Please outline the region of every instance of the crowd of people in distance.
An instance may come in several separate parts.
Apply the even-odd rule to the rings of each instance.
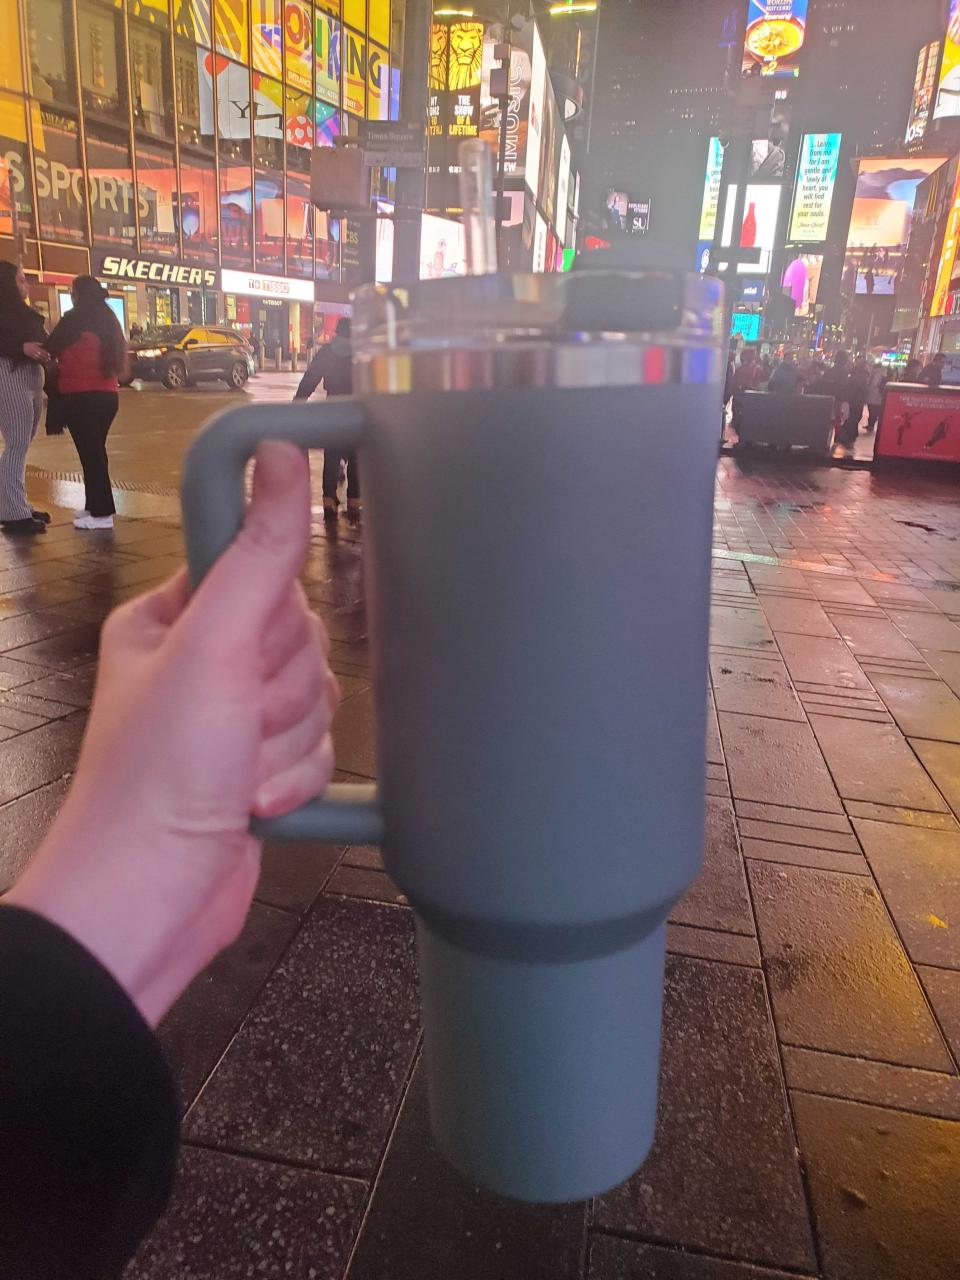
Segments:
[[[879,420],[885,386],[894,375],[890,369],[861,355],[851,356],[849,352],[840,349],[830,361],[818,355],[800,359],[789,349],[778,359],[760,353],[755,345],[746,344],[738,354],[735,340],[730,347],[724,393],[724,428],[729,420],[732,431],[737,434],[746,392],[765,390],[773,394],[787,395],[804,394],[832,396],[835,402],[835,449],[838,456],[851,457],[859,432],[874,433]],[[899,380],[935,388],[941,385],[946,359],[943,353],[937,353],[925,364],[918,359],[910,359],[904,367]]]

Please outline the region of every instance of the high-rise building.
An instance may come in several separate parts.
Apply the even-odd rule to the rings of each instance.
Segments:
[[[313,333],[315,299],[345,300],[353,264],[341,251],[342,226],[310,204],[309,173],[312,146],[332,145],[339,134],[356,135],[364,118],[396,118],[398,104],[397,35],[403,1],[363,0],[3,0],[3,41],[0,47],[0,199],[0,257],[21,256],[32,285],[32,299],[54,319],[71,276],[90,271],[105,281],[123,302],[127,325],[229,320],[281,347],[301,347]]]

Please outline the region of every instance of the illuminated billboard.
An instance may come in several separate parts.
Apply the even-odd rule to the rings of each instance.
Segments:
[[[910,236],[912,214],[917,186],[944,163],[945,157],[873,157],[860,159],[844,267],[844,288],[847,293],[890,295],[896,292],[896,280]]]
[[[544,49],[539,32],[534,25],[531,64],[531,76],[525,168],[525,182],[532,195],[537,198],[540,173],[540,161],[544,138],[544,105],[546,94],[546,63]]]
[[[805,318],[812,315],[817,299],[823,264],[823,254],[806,254],[796,253],[789,262],[782,277],[782,290],[789,294],[796,307],[795,316]]]
[[[905,138],[906,145],[910,145],[922,142],[930,119],[936,82],[936,74],[940,51],[940,41],[936,40],[923,47],[919,54],[911,107]]]
[[[737,267],[738,274],[756,276],[769,274],[775,244],[782,191],[781,186],[750,184],[746,189],[739,241],[739,248],[760,250],[758,255],[753,262],[740,262]],[[727,195],[721,244],[725,247],[732,245],[737,191],[736,185],[729,185]]]
[[[465,251],[465,234],[462,222],[423,213],[421,224],[420,279],[442,279],[466,274]]]
[[[704,190],[698,239],[702,241],[713,241],[716,231],[721,185],[724,151],[719,137],[712,137],[709,141]]]
[[[942,316],[946,314],[948,298],[960,241],[960,170],[958,172],[953,191],[953,195],[947,218],[945,231],[930,310],[931,316]]]
[[[960,116],[960,0],[951,0],[947,31],[945,40],[936,101],[933,113],[935,119],[947,118]]]
[[[804,134],[802,142],[788,240],[808,243],[820,243],[826,241],[827,237],[834,191],[838,171],[842,136],[838,133],[816,134]]]
[[[808,5],[808,0],[749,0],[742,69],[744,77],[791,78],[798,76],[798,57],[805,40]]]

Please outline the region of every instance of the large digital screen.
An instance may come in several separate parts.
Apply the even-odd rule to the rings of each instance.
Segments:
[[[724,150],[719,137],[712,137],[709,141],[704,190],[698,239],[702,241],[713,241],[715,236],[719,205],[723,164]]]
[[[480,136],[496,154],[499,150],[501,115],[501,101],[490,93],[491,73],[501,63],[493,56],[496,46],[506,41],[509,33],[511,46],[506,111],[506,142],[504,172],[509,175],[522,174],[525,169],[525,162],[531,77],[532,21],[528,21],[520,31],[506,31],[502,23],[492,23],[487,26],[484,36],[482,55],[480,112]]]
[[[805,40],[808,5],[808,0],[749,0],[742,71],[746,77],[793,78],[799,74],[798,57]]]
[[[913,95],[905,138],[906,145],[922,142],[929,124],[936,82],[936,75],[940,49],[940,40],[935,40],[921,49],[918,59]]]
[[[817,243],[826,241],[827,237],[834,191],[840,159],[841,137],[840,133],[808,134],[803,137],[798,168],[796,187],[788,237],[792,242]]]
[[[960,0],[951,0],[948,23],[939,78],[936,103],[933,113],[935,119],[960,116]]]
[[[735,312],[731,319],[731,335],[740,335],[746,343],[752,343],[758,341],[760,334],[761,318],[759,314],[750,312],[746,313]]]
[[[529,110],[525,167],[525,182],[532,195],[537,198],[540,172],[540,162],[544,128],[544,105],[546,93],[546,63],[544,50],[539,31],[534,26],[531,65],[531,84],[529,98]]]
[[[930,309],[931,316],[942,316],[946,314],[948,298],[960,241],[960,170],[958,170],[948,214]]]
[[[890,295],[896,292],[896,279],[909,241],[913,208],[918,185],[944,163],[945,157],[872,157],[859,159],[856,187],[844,265],[844,289],[849,293]]]
[[[754,261],[738,263],[737,274],[756,276],[769,274],[775,243],[782,190],[780,186],[749,184],[746,190],[738,244],[742,250],[751,249],[760,250]],[[737,186],[728,186],[721,244],[725,247],[732,246],[737,192]]]
[[[465,235],[462,222],[423,213],[421,224],[421,244],[420,279],[439,279],[466,274],[465,255]]]
[[[823,254],[797,254],[789,261],[782,278],[782,290],[790,296],[795,305],[797,317],[805,318],[812,315],[817,300],[823,264]]]

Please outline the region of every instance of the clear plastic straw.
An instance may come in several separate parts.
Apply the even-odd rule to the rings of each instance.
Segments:
[[[498,267],[494,207],[493,172],[493,161],[491,149],[479,139],[465,140],[459,147],[460,179],[460,190],[465,236],[466,268],[468,275],[481,275],[495,273]]]

